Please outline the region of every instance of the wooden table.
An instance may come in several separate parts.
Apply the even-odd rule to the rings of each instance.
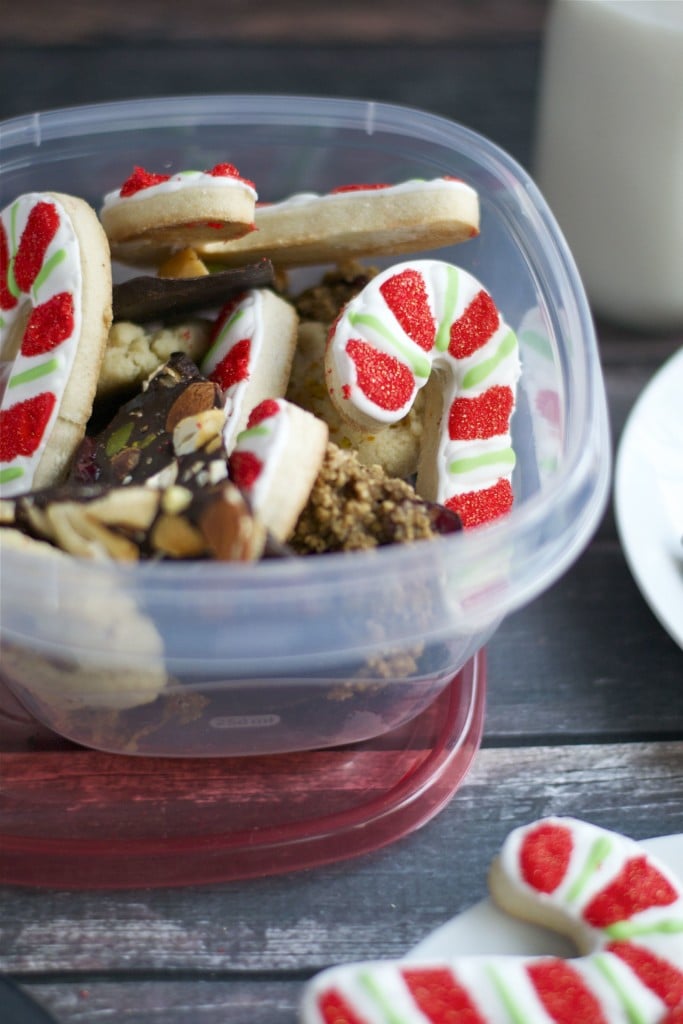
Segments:
[[[435,928],[485,894],[485,869],[509,829],[549,813],[573,814],[641,838],[683,831],[683,657],[644,603],[624,560],[610,508],[586,553],[548,593],[505,621],[488,647],[488,705],[483,743],[465,783],[441,813],[421,829],[387,848],[342,863],[274,877],[199,887],[103,892],[4,888],[1,894],[0,965],[66,1024],[79,1022],[293,1024],[304,980],[328,964],[352,959],[400,956]],[[110,6],[73,4],[64,11],[38,0],[5,13],[0,44],[0,117],[89,101],[188,92],[284,92],[363,97],[409,104],[458,120],[492,138],[530,168],[545,0],[483,0],[479,3],[349,3],[332,12],[311,3],[118,3]],[[654,336],[597,323],[615,446],[631,406],[654,371],[683,343],[683,335]]]

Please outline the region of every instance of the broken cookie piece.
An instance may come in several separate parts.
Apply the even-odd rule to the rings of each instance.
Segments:
[[[388,476],[379,466],[363,466],[353,452],[344,451],[329,442],[322,467],[290,542],[293,549],[300,554],[358,550],[396,543],[405,543],[423,539],[431,539],[443,533],[455,532],[461,528],[458,516],[418,498],[410,484]]]

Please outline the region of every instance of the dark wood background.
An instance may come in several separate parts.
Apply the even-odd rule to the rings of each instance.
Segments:
[[[67,1024],[115,1020],[129,1024],[293,1024],[303,982],[317,969],[342,960],[401,955],[434,928],[485,894],[485,868],[509,829],[546,813],[572,813],[639,838],[683,831],[683,658],[644,603],[624,560],[610,507],[589,549],[548,593],[505,621],[488,648],[488,705],[483,745],[468,779],[445,810],[424,828],[389,848],[356,860],[287,876],[189,889],[112,893],[0,889],[0,968],[10,973]],[[325,5],[309,2],[182,2],[53,3],[28,1],[3,13],[0,41],[0,118],[99,100],[182,93],[279,92],[356,97],[408,104],[453,118],[490,137],[533,171],[534,120],[538,90],[546,0],[433,0]],[[657,368],[683,343],[683,334],[655,335],[597,323],[615,446],[633,402]]]

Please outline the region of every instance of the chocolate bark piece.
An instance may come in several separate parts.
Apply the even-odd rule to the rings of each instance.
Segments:
[[[101,484],[70,484],[35,492],[14,499],[11,525],[29,536],[46,541],[72,555],[91,559],[133,562],[143,559],[168,560],[193,559],[213,559],[223,561],[251,561],[261,557],[266,543],[265,531],[234,484],[225,479],[216,484],[195,490],[177,483],[158,488],[144,485],[112,486]]]
[[[113,320],[129,320],[140,323],[207,307],[222,305],[235,294],[247,289],[274,285],[275,276],[273,265],[268,258],[236,268],[191,278],[170,278],[142,275],[113,286]]]
[[[100,432],[84,439],[76,453],[68,479],[72,483],[132,484],[145,482],[165,470],[176,458],[173,441],[173,430],[183,420],[211,409],[222,409],[221,389],[202,375],[194,363],[182,353],[176,353],[150,379],[141,392],[120,408],[108,425]]]

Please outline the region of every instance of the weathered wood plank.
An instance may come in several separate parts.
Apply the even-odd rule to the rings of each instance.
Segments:
[[[221,93],[277,93],[359,98],[402,104],[444,115],[494,139],[521,162],[529,161],[531,129],[529,113],[535,101],[539,46],[533,41],[486,43],[465,46],[437,44],[421,49],[408,44],[360,46],[314,45],[260,46],[249,44],[236,46],[226,43],[137,45],[117,44],[88,47],[34,47],[0,45],[0,118],[76,104],[162,95]]]
[[[423,829],[376,853],[320,869],[240,883],[171,890],[136,890],[122,893],[41,891],[7,888],[0,891],[4,915],[0,932],[0,969],[26,977],[47,972],[78,972],[80,976],[122,971],[125,977],[147,972],[309,971],[344,959],[402,955],[438,925],[486,894],[486,868],[511,828],[550,813],[571,814],[640,838],[680,831],[683,823],[683,742],[481,750],[468,779],[445,809]]]
[[[488,645],[488,698],[485,732],[486,742],[502,746],[507,742],[547,742],[550,736],[557,742],[683,736],[683,655],[649,610],[635,584],[616,539],[594,543],[562,579],[529,606],[506,619]]]
[[[371,4],[358,0],[330,6],[309,0],[291,0],[285,5],[274,0],[261,0],[257,5],[245,0],[205,0],[200,4],[188,4],[182,0],[148,0],[143,4],[130,0],[121,0],[115,5],[92,4],[86,0],[72,0],[56,18],[49,0],[34,0],[28,5],[13,5],[3,22],[3,35],[8,42],[59,43],[100,41],[104,39],[149,40],[153,41],[215,39],[230,43],[247,40],[253,42],[366,42],[381,41],[442,42],[494,35],[515,38],[538,33],[546,15],[548,0],[518,0],[513,6],[504,0],[478,0],[477,4],[453,0],[426,0],[418,6],[408,0],[379,0]]]
[[[255,978],[251,980],[171,981],[127,981],[123,984],[87,979],[74,982],[29,984],[24,986],[29,993],[57,1018],[60,1024],[96,1024],[114,1019],[119,1024],[145,1024],[159,1022],[166,1024],[297,1024],[297,1010],[303,987],[303,981]]]

